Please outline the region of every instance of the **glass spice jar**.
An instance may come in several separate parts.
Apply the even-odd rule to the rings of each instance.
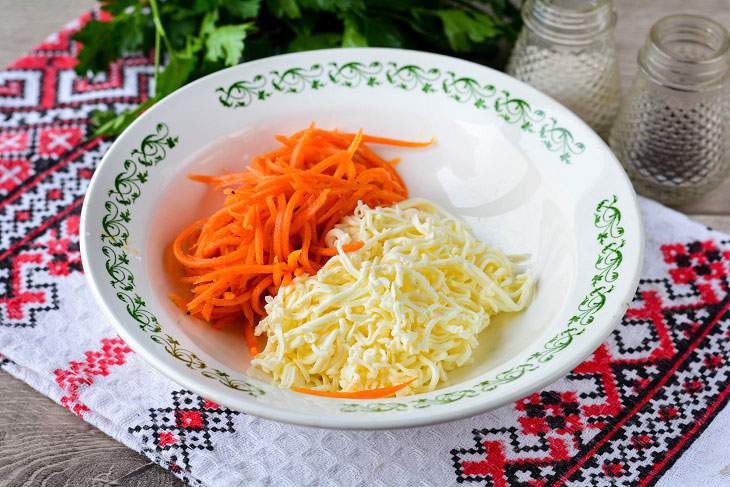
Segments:
[[[722,26],[708,18],[692,15],[672,15],[662,19],[655,24],[638,56],[639,69],[625,103],[620,111],[610,135],[610,146],[623,165],[638,192],[667,204],[683,204],[697,199],[721,183],[730,168],[730,36]]]
[[[621,100],[620,82],[612,33],[617,18],[612,0],[526,0],[522,9],[524,26],[518,38],[507,67],[508,73],[550,95],[573,111],[594,129],[602,137],[606,138],[620,106]]]

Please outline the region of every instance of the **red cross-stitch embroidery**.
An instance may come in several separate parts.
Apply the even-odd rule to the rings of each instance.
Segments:
[[[82,418],[84,412],[90,411],[88,407],[79,400],[79,396],[84,387],[93,385],[95,376],[107,376],[110,372],[110,367],[117,365],[123,365],[126,361],[126,355],[133,351],[118,337],[114,338],[106,338],[101,340],[102,346],[100,350],[90,351],[85,352],[85,360],[79,362],[71,361],[67,369],[56,369],[54,373],[56,382],[67,394],[61,398],[61,403]]]
[[[620,485],[652,485],[721,406],[727,403],[730,392],[730,369],[722,365],[730,358],[730,287],[727,279],[730,256],[715,240],[667,245],[661,248],[667,267],[667,278],[642,281],[634,301],[617,330],[591,357],[574,369],[565,382],[573,390],[543,391],[515,403],[517,421],[514,425],[473,430],[474,446],[452,449],[457,481],[497,486]]]
[[[623,485],[650,485],[655,483],[728,402],[730,395],[730,328],[728,286],[729,242],[706,239],[694,242],[673,242],[660,248],[666,268],[658,278],[643,280],[626,316],[611,338],[564,380],[512,405],[513,418],[502,418],[498,424],[479,425],[450,448],[455,482],[492,486]],[[58,286],[81,271],[77,236],[80,206],[90,177],[111,141],[91,138],[89,119],[94,109],[122,109],[142,102],[149,96],[154,63],[152,54],[122,59],[92,81],[75,77],[72,72],[79,46],[69,37],[91,14],[10,65],[0,81],[0,238],[0,326],[36,328],[39,314],[59,311]],[[218,435],[232,433],[234,413],[186,391],[175,391],[170,403],[149,409],[149,416],[127,430],[142,443],[143,451],[184,478],[190,475],[193,451],[214,449]],[[79,400],[84,389],[125,362],[130,350],[117,338],[112,338],[55,371],[55,379],[64,392],[62,402],[80,416],[89,408]]]

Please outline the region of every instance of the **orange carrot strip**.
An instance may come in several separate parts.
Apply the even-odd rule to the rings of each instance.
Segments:
[[[267,159],[265,161],[265,166],[270,169],[274,172],[282,175],[286,173],[287,164],[283,162],[281,158],[278,158],[274,161]]]
[[[320,224],[325,222],[348,205],[348,199],[344,198],[340,198],[338,202],[333,205],[317,219],[317,223]],[[357,202],[355,200],[355,205]]]
[[[265,312],[260,306],[260,295],[269,285],[273,283],[273,276],[265,276],[254,288],[252,294],[251,304],[253,311],[259,315],[264,316]]]
[[[290,253],[287,260],[287,265],[289,268],[291,270],[295,268],[297,264],[297,261],[303,250],[299,249]]]
[[[257,340],[255,334],[255,328],[253,312],[250,303],[246,303],[241,307],[245,317],[244,328],[244,337],[251,357],[255,356],[259,353]]]
[[[401,140],[368,135],[363,135],[362,142],[383,145],[388,145],[407,148],[422,148],[430,146],[435,142],[435,138],[432,137],[428,142],[417,142]],[[316,134],[323,134],[325,133],[331,137],[338,137],[348,143],[358,134],[346,133],[339,133],[335,134],[331,132],[324,131],[320,129]]]
[[[229,275],[260,274],[268,274],[274,271],[274,267],[271,265],[263,265],[254,264],[250,265],[237,265],[215,270],[196,277],[196,283],[211,281],[217,278]]]
[[[206,222],[207,219],[202,219],[197,221],[182,231],[178,236],[173,243],[173,250],[176,255],[178,251],[182,254],[182,246],[184,242],[186,242],[189,236],[198,229],[198,227]]]
[[[280,193],[277,196],[277,212],[274,229],[273,243],[274,245],[274,253],[280,260],[284,260],[284,255],[282,247],[282,227],[286,206],[286,198],[284,194]]]
[[[277,288],[281,286],[282,279],[284,271],[283,263],[278,262],[278,257],[275,257],[275,263],[274,265],[275,269],[273,275],[273,283]]]
[[[329,168],[339,163],[340,160],[347,155],[347,151],[339,151],[334,154],[324,159],[323,160],[307,170],[308,172],[315,173],[322,173]]]
[[[387,144],[404,147],[424,147],[432,143],[410,142],[365,135],[361,130],[353,134],[318,129],[313,125],[290,136],[277,136],[282,146],[268,153],[253,157],[249,167],[240,172],[209,176],[192,174],[191,179],[212,185],[225,195],[223,207],[182,231],[173,244],[173,253],[182,266],[186,277],[176,279],[191,286],[192,298],[171,298],[191,314],[212,322],[216,328],[227,326],[248,309],[252,317],[247,321],[251,327],[255,325],[255,316],[265,315],[263,296],[275,295],[281,285],[288,285],[298,275],[316,273],[337,250],[325,247],[324,240],[327,232],[347,214],[353,211],[359,200],[371,206],[386,205],[405,199],[408,193],[403,181],[391,165],[396,161],[386,162],[368,147],[366,143]],[[345,252],[362,248],[362,241],[345,245]]]
[[[201,315],[206,321],[210,321],[212,312],[213,310],[213,303],[211,302],[206,302],[203,307],[203,309],[201,313]]]
[[[267,195],[265,199],[269,212],[270,215],[274,215],[277,214],[276,201],[273,195]]]
[[[353,138],[351,143],[347,150],[348,153],[350,157],[352,157],[363,139],[363,132],[361,128]]]
[[[266,249],[268,256],[267,262],[269,262],[269,264],[273,264],[275,254],[273,250],[273,229],[275,224],[276,214],[274,214],[269,216],[267,221],[264,227],[263,235],[264,241],[264,248]]]
[[[224,246],[231,245],[239,245],[243,240],[239,237],[225,237],[217,240],[213,242],[208,243],[202,250],[202,254],[205,256],[210,255],[216,250]]]
[[[430,146],[435,142],[435,138],[432,137],[428,142],[416,142],[393,139],[374,136],[364,135],[363,138],[363,142],[384,145],[388,145],[400,147],[411,148],[422,148]]]
[[[187,312],[187,301],[181,297],[173,293],[168,295],[170,296],[169,297],[182,311]]]
[[[286,272],[284,275],[283,280],[282,278],[281,286],[287,286],[292,283],[291,282],[293,278],[293,276],[292,272]]]
[[[263,254],[263,228],[261,224],[260,216],[259,212],[256,212],[254,220],[255,230],[254,245],[255,251],[255,255],[257,264],[263,264],[264,257]]]
[[[315,273],[311,264],[309,260],[309,251],[311,240],[312,232],[311,225],[307,223],[304,225],[302,239],[302,252],[301,257],[303,266],[306,271],[311,275]]]
[[[327,256],[332,256],[337,255],[338,251],[336,247],[310,247],[310,252],[318,255]],[[360,249],[364,246],[364,242],[358,241],[342,245],[343,252],[352,252],[356,251]]]
[[[401,177],[394,169],[381,158],[371,150],[368,146],[363,143],[362,142],[358,148],[357,153],[363,157],[365,161],[377,167],[386,167],[390,169],[392,175],[399,183],[402,189],[405,191],[405,186]],[[343,148],[347,147],[350,142],[349,136],[354,138],[354,134],[347,134],[348,137],[342,137],[340,134],[326,133],[325,137],[327,137],[339,146]]]
[[[237,316],[232,314],[228,314],[220,317],[213,313],[212,320],[214,321],[213,328],[217,330],[221,330],[226,328],[230,326],[235,320]]]
[[[309,140],[314,130],[314,122],[312,122],[309,127],[304,133],[298,141],[292,153],[290,165],[292,168],[296,168],[301,164],[302,156],[302,150],[304,146]]]
[[[407,382],[397,385],[382,388],[359,391],[351,392],[335,392],[321,391],[303,388],[291,388],[295,392],[316,396],[337,398],[352,399],[380,399],[396,393],[398,391],[406,387],[416,380],[415,377]]]
[[[291,251],[290,246],[290,231],[292,219],[292,216],[294,209],[299,203],[303,195],[303,192],[296,191],[291,197],[286,206],[282,219],[282,223],[280,231],[282,236],[281,241],[282,249],[281,247],[282,256],[289,255]]]
[[[314,219],[315,215],[324,204],[325,204],[330,193],[330,190],[324,190],[304,212],[301,217],[298,217],[292,225],[291,230],[292,233],[297,232],[309,221]]]
[[[182,277],[178,278],[178,281],[183,283],[192,284],[196,283],[198,276],[190,276],[186,277]]]
[[[234,308],[243,304],[250,301],[252,292],[248,291],[243,294],[232,299],[219,299],[215,298],[210,301],[216,306],[215,310],[221,311],[227,308]]]
[[[223,279],[209,285],[203,290],[198,293],[195,297],[188,302],[187,307],[190,311],[198,305],[203,305],[204,312],[214,293],[221,292],[229,286],[229,283],[227,279]],[[212,308],[208,312],[212,312]]]

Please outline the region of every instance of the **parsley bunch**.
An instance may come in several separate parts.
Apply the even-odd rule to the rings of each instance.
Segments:
[[[113,16],[111,21],[91,20],[72,37],[84,45],[78,54],[77,74],[84,75],[106,71],[110,63],[128,53],[155,50],[155,94],[136,108],[119,114],[112,111],[94,113],[95,135],[117,136],[143,111],[179,87],[202,76],[237,63],[281,53],[335,47],[389,47],[428,50],[484,60],[495,59],[501,47],[513,44],[520,26],[519,11],[507,0],[103,0],[101,8]]]

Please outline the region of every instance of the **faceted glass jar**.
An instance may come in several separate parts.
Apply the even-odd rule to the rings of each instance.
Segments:
[[[637,192],[656,199],[666,204],[683,204],[698,199],[721,183],[730,169],[730,41],[726,29],[704,16],[677,15],[664,18],[655,24],[638,58],[639,71],[611,132],[609,141],[612,149],[624,166]]]
[[[508,73],[548,94],[572,110],[594,129],[601,137],[606,138],[621,104],[620,82],[612,34],[616,16],[612,0],[526,0],[522,11],[524,26],[518,38],[507,67]]]

